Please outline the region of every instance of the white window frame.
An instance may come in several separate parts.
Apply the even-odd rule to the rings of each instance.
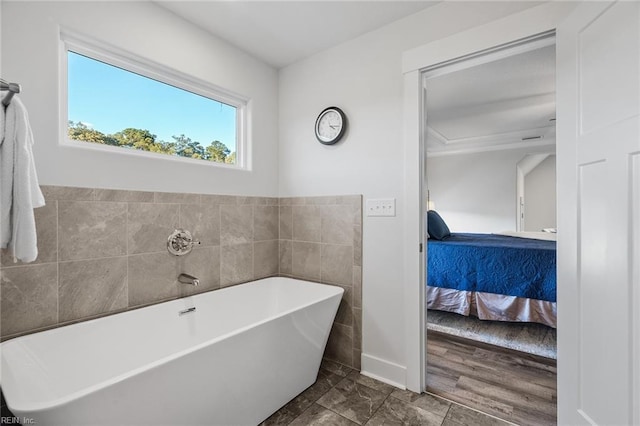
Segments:
[[[164,160],[185,162],[216,167],[247,170],[251,170],[250,153],[250,141],[248,129],[248,123],[250,115],[250,99],[205,81],[160,64],[113,46],[67,30],[60,30],[60,131],[59,144],[68,147],[95,151],[98,156],[100,152],[108,152],[123,155],[143,157],[156,160]],[[77,141],[68,137],[68,51],[86,56],[90,58],[146,77],[236,108],[236,164],[230,164],[145,151]]]

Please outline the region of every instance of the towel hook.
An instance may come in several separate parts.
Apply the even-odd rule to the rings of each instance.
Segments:
[[[3,106],[6,107],[9,105],[14,95],[21,92],[21,85],[17,83],[11,83],[0,79],[0,89],[8,91],[7,95],[3,98],[2,103]]]

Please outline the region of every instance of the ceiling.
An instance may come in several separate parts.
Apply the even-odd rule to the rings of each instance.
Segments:
[[[320,1],[314,0],[278,1],[246,1],[242,0],[228,1],[172,1],[156,0],[155,3],[259,59],[276,68],[284,67],[324,50],[342,43],[397,20],[434,5],[439,2],[420,0],[396,1],[361,0],[357,1]]]
[[[523,53],[426,79],[427,105],[427,152],[431,154],[488,150],[536,145],[550,145],[555,143],[555,65],[555,44]]]
[[[431,77],[426,80],[427,96],[427,152],[432,155],[555,144],[555,107],[555,45],[545,46],[488,62]],[[439,3],[439,1],[411,0],[357,0],[353,1],[333,0],[217,0],[175,1],[155,0],[156,4],[276,68],[281,68]]]

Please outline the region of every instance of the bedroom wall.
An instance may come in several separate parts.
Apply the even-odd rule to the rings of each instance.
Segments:
[[[396,217],[363,217],[363,345],[362,368],[365,372],[402,386],[406,379],[404,306],[403,231],[405,212],[403,204],[404,189],[403,126],[403,79],[401,62],[404,51],[525,9],[538,3],[506,2],[442,2],[432,7],[282,69],[280,73],[280,112],[279,191],[281,196],[318,195],[364,193],[364,204],[370,198],[396,198]],[[341,107],[349,118],[349,129],[344,139],[335,146],[323,146],[316,141],[313,130],[315,120],[320,111],[331,104]]]
[[[137,190],[277,196],[278,156],[278,82],[276,70],[150,2],[29,2],[3,1],[1,19],[2,78],[22,84],[23,92],[19,95],[28,109],[35,140],[34,155],[41,184]],[[253,142],[253,167],[251,171],[231,170],[204,163],[143,158],[118,152],[101,152],[59,145],[59,27],[82,34],[250,98]]]
[[[525,231],[539,231],[545,228],[556,228],[556,156],[553,155],[548,157],[529,173],[525,177]]]
[[[549,148],[538,148],[534,149],[517,149],[475,153],[427,157],[427,178],[431,201],[435,203],[435,209],[443,218],[452,232],[464,232],[487,233],[516,230],[516,164],[527,154],[543,152],[549,152]]]

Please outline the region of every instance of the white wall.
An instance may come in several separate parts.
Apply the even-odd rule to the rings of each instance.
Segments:
[[[525,197],[525,231],[539,231],[545,228],[556,228],[556,156],[552,155],[547,158],[525,176],[525,186],[524,191]]]
[[[368,360],[374,360],[395,371],[398,378],[406,364],[404,310],[403,232],[404,208],[402,201],[404,184],[403,131],[403,94],[402,53],[407,50],[530,7],[532,3],[510,2],[444,2],[283,69],[280,74],[280,114],[279,191],[281,196],[344,194],[360,193],[366,198],[392,197],[397,199],[397,216],[390,218],[364,217],[363,227],[363,368]],[[349,118],[349,130],[345,138],[335,146],[323,146],[315,140],[313,126],[319,111],[330,105],[340,106]]]
[[[1,5],[2,61],[2,78],[22,84],[23,92],[20,96],[28,109],[35,140],[34,155],[41,184],[147,190],[204,193],[277,196],[278,156],[278,79],[276,70],[225,43],[150,2],[23,2],[3,1]],[[224,169],[204,163],[142,158],[121,153],[105,153],[59,145],[59,26],[99,40],[147,59],[227,89],[251,99],[252,117],[253,171],[245,171]]]
[[[516,231],[516,165],[526,154],[548,151],[549,147],[535,149],[514,149],[475,153],[427,157],[427,180],[431,200],[435,205],[435,209],[442,217],[452,232],[492,233],[502,231]]]

